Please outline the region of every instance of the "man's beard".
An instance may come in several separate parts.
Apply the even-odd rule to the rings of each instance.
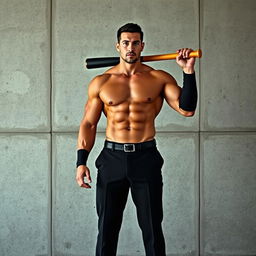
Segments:
[[[139,59],[139,58],[132,59],[128,59],[124,58],[121,56],[121,57],[125,62],[129,64],[133,64],[137,62]]]

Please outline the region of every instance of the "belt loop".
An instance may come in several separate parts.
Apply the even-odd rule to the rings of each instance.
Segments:
[[[111,143],[111,150],[114,151],[114,143]]]

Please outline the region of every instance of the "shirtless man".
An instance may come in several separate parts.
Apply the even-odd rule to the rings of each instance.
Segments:
[[[142,232],[146,256],[165,256],[165,244],[161,224],[163,218],[162,205],[162,176],[161,169],[164,161],[156,146],[154,121],[161,109],[164,99],[175,110],[183,116],[190,117],[194,115],[197,102],[197,93],[194,69],[195,59],[187,57],[192,49],[185,48],[178,50],[177,64],[182,68],[184,77],[183,88],[179,87],[175,79],[169,74],[163,71],[154,69],[140,62],[140,55],[144,48],[143,33],[137,24],[129,23],[118,29],[116,48],[120,55],[120,63],[108,70],[103,74],[97,76],[90,82],[88,92],[88,100],[85,107],[85,113],[79,129],[77,159],[77,170],[76,179],[79,186],[85,188],[92,188],[88,184],[92,182],[89,169],[86,165],[87,157],[95,142],[96,128],[102,112],[107,118],[106,138],[103,149],[95,162],[98,171],[97,175],[96,198],[99,230],[96,249],[96,256],[116,256],[118,237],[128,193],[130,188],[133,201],[136,207],[138,222]]]

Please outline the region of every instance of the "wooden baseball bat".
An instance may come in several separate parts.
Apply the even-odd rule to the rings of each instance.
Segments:
[[[120,58],[118,57],[103,57],[99,58],[90,58],[86,59],[86,67],[89,69],[105,67],[112,66],[119,64]],[[147,56],[141,56],[141,62],[148,62],[152,61],[169,60],[174,59],[177,57],[178,53],[170,53],[168,54],[153,55]],[[196,51],[192,51],[189,55],[189,57],[194,57],[201,58],[202,54],[201,48]]]

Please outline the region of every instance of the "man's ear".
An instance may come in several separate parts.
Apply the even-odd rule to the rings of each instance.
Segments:
[[[116,45],[116,49],[119,53],[120,51],[120,45],[117,41]]]
[[[143,41],[141,45],[142,46],[142,50],[141,51],[145,50],[144,49],[145,43]]]

